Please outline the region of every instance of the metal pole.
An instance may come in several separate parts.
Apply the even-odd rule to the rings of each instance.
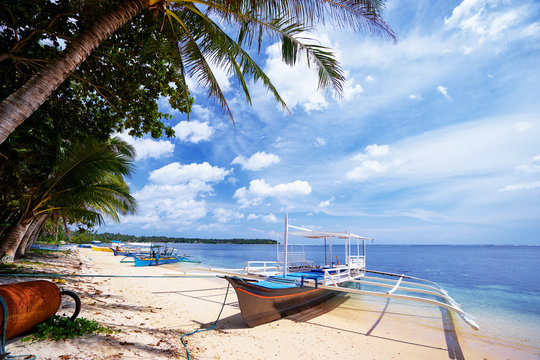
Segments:
[[[367,260],[366,255],[365,239],[362,239],[363,244],[363,248],[364,264],[364,269],[366,269]]]
[[[288,263],[288,258],[287,260],[288,254],[288,216],[286,212],[285,216],[285,220],[284,237],[284,262],[283,277],[286,277],[287,273]]]
[[[325,256],[325,266],[328,265],[327,262],[327,239],[325,236],[324,240],[324,244]]]
[[[331,265],[333,261],[332,250],[332,236],[330,236],[330,240],[329,244],[330,244],[329,248],[330,254],[330,259]]]

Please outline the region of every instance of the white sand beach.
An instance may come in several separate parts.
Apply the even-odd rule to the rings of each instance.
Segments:
[[[475,331],[454,315],[452,322],[437,307],[364,297],[340,297],[312,311],[253,328],[248,328],[242,319],[234,290],[230,287],[221,317],[214,330],[195,334],[186,338],[192,359],[431,359],[540,359],[540,347],[524,344],[518,340],[495,338],[484,330]],[[74,291],[82,298],[81,316],[122,331],[108,335],[96,335],[63,341],[20,342],[18,337],[8,341],[6,349],[13,355],[33,354],[42,359],[183,359],[187,357],[180,339],[182,334],[210,326],[217,318],[227,291],[227,281],[218,278],[83,278],[67,279],[61,287]],[[52,258],[46,270],[68,273],[112,275],[162,275],[178,272],[178,266],[140,267],[120,263],[121,257],[115,257],[110,253],[79,249],[73,253]],[[2,277],[2,283],[21,281]],[[185,271],[189,272],[190,265],[185,265]],[[61,309],[59,313],[70,311]]]

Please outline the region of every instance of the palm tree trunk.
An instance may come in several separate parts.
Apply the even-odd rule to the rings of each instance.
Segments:
[[[113,33],[143,10],[149,6],[149,0],[126,0],[117,7],[114,11],[107,13],[95,22],[93,26],[72,41],[58,57],[46,65],[23,86],[0,103],[0,144],[4,141],[15,128],[23,123],[51,94],[90,54],[96,48]]]
[[[45,223],[48,217],[48,214],[42,214],[33,221],[24,235],[22,240],[16,252],[16,257],[24,257],[29,247],[34,243]]]
[[[15,255],[16,251],[20,244],[31,223],[31,219],[25,219],[27,220],[22,220],[12,226],[7,232],[4,239],[0,244],[0,262],[13,262]]]

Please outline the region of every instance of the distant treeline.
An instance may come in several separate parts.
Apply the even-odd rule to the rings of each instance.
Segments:
[[[231,239],[214,239],[192,238],[182,238],[158,236],[140,236],[106,233],[100,234],[93,234],[93,239],[102,242],[110,242],[114,240],[125,242],[164,243],[172,242],[173,243],[191,243],[214,244],[276,244],[276,240],[266,239],[241,239],[237,238]]]

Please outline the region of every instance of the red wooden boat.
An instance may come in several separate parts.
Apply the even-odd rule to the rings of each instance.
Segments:
[[[431,281],[401,274],[366,270],[365,263],[365,241],[371,239],[347,232],[316,231],[289,225],[286,215],[284,237],[283,256],[274,262],[266,261],[249,261],[241,273],[221,272],[226,274],[225,279],[232,285],[236,292],[242,316],[247,324],[252,327],[273,321],[311,308],[341,294],[365,295],[421,302],[452,310],[459,315],[472,327],[478,331],[478,327],[473,317],[463,311],[441,286]],[[342,239],[345,252],[342,265],[338,261],[315,268],[312,261],[305,260],[303,251],[295,253],[288,250],[288,235],[312,239],[324,239],[326,260],[326,243],[329,238],[329,258],[333,260],[332,247],[332,239]],[[423,294],[424,297],[399,294],[395,291],[410,293]],[[390,289],[387,291],[377,291],[367,290],[374,288]],[[367,272],[381,275],[384,277],[367,276]],[[351,245],[351,240],[356,240],[356,246]],[[289,227],[294,230],[289,233]]]
[[[249,280],[238,277],[233,277],[225,276],[236,291],[242,316],[247,324],[252,327],[273,321],[306,310],[324,302],[334,297],[337,293],[331,290],[300,287],[293,283],[281,283],[278,281],[257,281]]]

